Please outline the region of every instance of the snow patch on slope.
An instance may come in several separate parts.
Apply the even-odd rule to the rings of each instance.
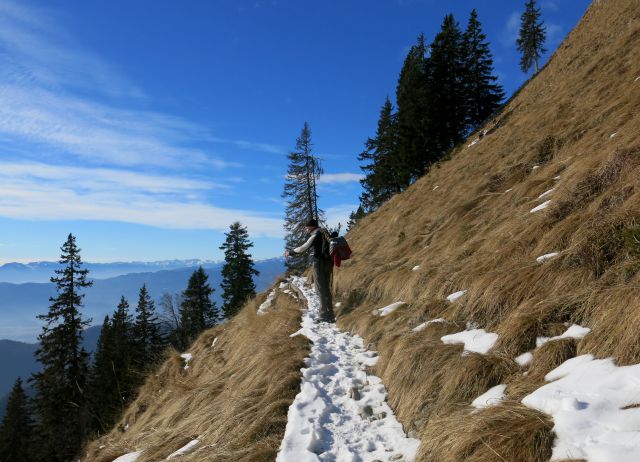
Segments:
[[[478,409],[498,404],[504,399],[507,386],[506,384],[501,384],[493,387],[483,394],[474,399],[470,405]]]
[[[532,361],[533,357],[533,355],[531,352],[527,352],[522,354],[515,358],[515,361],[519,366],[524,367],[528,366]]]
[[[199,439],[193,439],[181,448],[172,453],[168,456],[166,460],[174,459],[187,454],[193,451],[194,448],[200,443]]]
[[[463,354],[467,354],[471,352],[486,354],[495,344],[498,338],[498,334],[487,332],[483,329],[471,329],[441,337],[441,341],[446,344],[464,344],[464,350]]]
[[[259,307],[257,313],[258,315],[262,315],[266,314],[266,310],[270,308],[274,299],[275,299],[276,294],[276,290],[274,288],[269,294],[266,299]]]
[[[461,290],[463,291],[458,291],[451,294],[446,297],[446,299],[450,302],[452,302],[458,299],[464,295],[467,291],[468,290]]]
[[[530,213],[534,213],[547,208],[550,205],[551,201],[552,200],[548,200],[530,210]]]
[[[540,263],[550,260],[555,257],[560,253],[556,252],[550,252],[552,253],[545,254],[536,258],[536,261]]]
[[[447,321],[446,320],[442,318],[439,318],[428,321],[427,321],[419,325],[412,329],[413,332],[418,332],[422,331],[427,327],[432,324],[439,323],[444,323]]]
[[[115,459],[113,462],[136,462],[139,457],[142,453],[144,451],[138,451],[134,452],[130,452],[132,453],[125,454]]]
[[[536,340],[536,346],[539,347],[551,341],[567,338],[581,339],[585,337],[591,330],[590,328],[583,327],[576,324],[572,324],[562,335],[551,337],[538,337]]]
[[[633,406],[640,403],[640,365],[617,367],[611,358],[597,360],[591,355],[583,355],[568,360],[548,374],[545,379],[552,382],[543,386],[523,399],[523,404],[551,415],[554,421],[554,431],[556,435],[551,461],[567,459],[583,459],[594,462],[634,462],[640,460],[640,408]]]
[[[179,356],[184,359],[185,364],[184,366],[184,370],[190,369],[189,368],[189,363],[192,359],[192,354],[190,353],[184,353]]]
[[[405,302],[400,301],[391,304],[382,308],[374,310],[373,314],[381,317],[390,314],[398,309],[407,305]]]

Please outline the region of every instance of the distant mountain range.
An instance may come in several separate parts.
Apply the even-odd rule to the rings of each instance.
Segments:
[[[85,263],[85,267],[89,269],[92,279],[104,279],[132,273],[154,272],[162,270],[170,270],[186,268],[194,268],[201,265],[206,268],[213,267],[222,263],[208,260],[188,259],[190,260],[170,260],[151,262],[135,262],[91,263]],[[50,278],[59,266],[58,262],[43,262],[21,263],[12,262],[0,265],[0,282],[6,282],[15,284],[41,282],[49,282]]]
[[[37,336],[41,330],[42,324],[35,315],[47,313],[50,296],[55,295],[55,286],[47,281],[59,264],[50,262],[39,262],[30,264],[10,263],[0,266],[0,302],[0,369],[0,419],[3,414],[6,404],[6,395],[19,375],[26,381],[39,367],[35,360],[34,353],[37,348]],[[208,274],[210,285],[215,288],[214,299],[220,306],[220,288],[222,263],[193,260],[174,260],[170,261],[146,263],[142,262],[97,264],[86,263],[95,284],[85,291],[86,295],[82,312],[84,318],[92,317],[94,326],[85,330],[84,339],[85,349],[90,352],[94,350],[104,316],[114,311],[122,294],[128,299],[133,311],[137,302],[138,291],[142,285],[146,284],[152,298],[157,302],[163,293],[177,294],[185,289],[189,278],[195,268],[201,264]],[[268,288],[285,269],[283,258],[256,261],[256,268],[261,274],[254,279],[259,292]],[[99,279],[96,275],[114,274],[115,276]],[[6,281],[30,279],[29,282],[18,283]]]
[[[85,291],[84,307],[82,311],[83,318],[93,318],[93,324],[100,324],[106,315],[112,313],[117,305],[121,296],[125,296],[133,307],[137,301],[138,291],[142,285],[146,284],[152,298],[157,301],[165,293],[175,294],[184,290],[196,264],[168,270],[164,269],[159,271],[133,272],[103,279],[95,279],[93,286]],[[48,312],[49,298],[55,294],[55,286],[48,282],[39,282],[17,283],[0,282],[0,339],[8,339],[33,343],[41,329],[41,323],[35,316]],[[258,291],[265,290],[277,276],[284,272],[284,260],[280,258],[256,261],[256,268],[261,273],[255,280]],[[219,285],[222,279],[220,273],[223,263],[208,263],[204,265],[209,277],[210,285],[215,289],[214,300],[219,303],[221,292]],[[48,266],[51,275],[58,264],[46,263],[39,263],[34,266],[37,272]],[[126,267],[118,263],[112,268],[104,268],[103,274],[116,271],[117,266]],[[160,262],[158,266],[151,264],[147,268],[159,268],[170,263]],[[135,263],[130,269],[136,267],[140,268],[142,264]],[[87,268],[92,268],[94,264],[87,264]],[[94,273],[90,272],[89,276],[93,279]],[[184,263],[196,262],[191,260]]]

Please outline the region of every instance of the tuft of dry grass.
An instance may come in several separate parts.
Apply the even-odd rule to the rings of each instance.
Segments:
[[[534,353],[532,362],[529,369],[528,380],[535,382],[543,382],[545,376],[551,371],[567,360],[576,356],[577,352],[577,342],[573,337],[551,341],[537,348]]]
[[[97,462],[107,462],[134,450],[145,450],[138,460],[142,462],[162,460],[194,438],[201,441],[192,453],[181,457],[183,461],[241,461],[252,462],[274,460],[286,427],[288,409],[299,389],[304,358],[309,352],[309,342],[302,336],[288,337],[300,327],[300,304],[290,296],[279,292],[267,314],[260,316],[256,313],[259,298],[250,302],[235,318],[202,334],[188,350],[193,356],[188,369],[184,370],[184,362],[177,352],[173,352],[154,374],[150,375],[141,390],[138,399],[132,404],[116,427],[108,434],[89,444],[82,460]],[[213,338],[218,339],[212,349]]]
[[[429,462],[547,462],[551,456],[551,449],[553,440],[552,423],[550,418],[544,414],[515,402],[504,402],[498,405],[470,412],[468,408],[456,411],[446,416],[437,416],[429,422],[421,435],[423,440],[430,442],[421,446],[418,460]]]

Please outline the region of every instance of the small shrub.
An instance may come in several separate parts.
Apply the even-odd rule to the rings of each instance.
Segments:
[[[629,149],[616,151],[600,169],[594,172],[589,174],[577,184],[576,188],[567,200],[559,202],[551,211],[551,215],[556,222],[565,218],[574,210],[587,204],[617,181],[623,173],[632,169],[640,163],[640,147],[636,147]]]
[[[405,241],[406,237],[406,235],[404,231],[400,231],[398,234],[397,239],[397,244],[400,244]]]
[[[622,244],[628,255],[635,257],[640,257],[640,225],[635,224],[622,230],[621,235],[622,240]]]
[[[345,300],[342,305],[340,314],[341,316],[349,313],[361,304],[365,297],[365,295],[363,291],[359,289],[352,289],[348,294]]]
[[[555,154],[562,145],[562,141],[557,139],[553,136],[548,136],[536,145],[536,157],[535,161],[539,164],[543,164],[549,162],[553,158]]]

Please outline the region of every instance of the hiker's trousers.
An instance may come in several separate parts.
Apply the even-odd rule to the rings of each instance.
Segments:
[[[319,296],[321,303],[321,311],[320,316],[326,321],[333,321],[334,319],[331,290],[331,280],[333,265],[331,260],[319,259],[314,258],[313,262],[314,278],[315,289]]]

